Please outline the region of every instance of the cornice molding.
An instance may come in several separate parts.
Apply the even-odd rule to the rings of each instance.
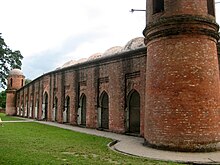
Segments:
[[[143,32],[145,36],[145,44],[146,44],[150,41],[158,38],[163,37],[174,35],[187,34],[196,34],[205,35],[213,38],[214,39],[219,40],[219,36],[218,32],[219,28],[218,24],[212,19],[206,18],[200,16],[188,15],[177,15],[179,16],[165,17],[161,18],[154,22],[148,25],[147,26]]]

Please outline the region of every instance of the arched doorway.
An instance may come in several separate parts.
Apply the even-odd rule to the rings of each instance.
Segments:
[[[42,120],[47,120],[48,108],[48,95],[46,91],[43,98],[45,98],[43,100],[42,113]]]
[[[81,98],[80,99],[80,104],[78,110],[77,119],[78,125],[86,126],[86,98],[85,94],[82,94]]]
[[[32,118],[32,99],[30,103],[29,114],[29,118]]]
[[[20,110],[20,116],[24,117],[23,116],[24,107],[23,104],[24,104],[22,99]]]
[[[70,98],[68,95],[65,100],[65,107],[63,113],[63,122],[65,123],[69,123],[70,108]]]
[[[138,92],[134,90],[135,91],[132,91],[129,95],[128,100],[129,98],[128,107],[128,115],[127,113],[128,121],[127,125],[128,127],[128,132],[131,133],[139,134],[140,132],[140,96]]]
[[[54,100],[53,114],[52,115],[53,119],[51,120],[56,121],[57,121],[57,116],[58,104],[58,100],[56,96]]]
[[[25,102],[24,115],[24,117],[28,117],[28,98],[26,96]]]
[[[104,91],[101,95],[100,100],[101,100],[100,109],[101,111],[99,115],[100,121],[100,127],[104,129],[109,129],[109,101],[108,94],[105,92]]]
[[[39,104],[39,100],[37,99],[36,98],[35,109],[34,115],[35,119],[38,119],[38,114]]]
[[[20,112],[20,110],[18,106],[17,108],[17,116],[19,116]]]

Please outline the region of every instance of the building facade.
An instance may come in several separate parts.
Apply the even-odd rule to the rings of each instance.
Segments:
[[[87,59],[76,62],[71,61],[54,71],[42,75],[23,87],[13,88],[13,94],[10,98],[11,90],[10,86],[24,79],[23,74],[19,72],[15,75],[9,74],[7,106],[12,108],[6,109],[7,114],[56,122],[76,125],[119,133],[127,133],[139,135],[144,137],[146,145],[157,148],[182,151],[212,151],[220,149],[220,106],[219,71],[217,51],[218,31],[218,26],[215,21],[214,0],[147,0],[147,25],[144,31],[145,39],[137,38],[132,40],[124,47],[113,47],[101,55],[96,54]],[[9,84],[12,76],[13,82]]]
[[[145,76],[146,50],[144,46],[143,38],[137,38],[130,41],[124,48],[114,47],[108,50],[101,56],[95,56],[93,55],[85,61],[77,64],[61,68],[43,75],[34,80],[30,83],[16,91],[16,115],[25,117],[34,118],[41,120],[55,121],[61,123],[67,123],[93,128],[108,130],[113,132],[122,133],[127,132],[141,134],[143,137],[144,118],[140,116],[144,116],[144,86]],[[112,54],[112,52],[116,52],[121,51],[120,53]]]

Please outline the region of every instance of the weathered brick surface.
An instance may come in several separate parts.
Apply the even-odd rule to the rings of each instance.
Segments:
[[[208,14],[207,9],[207,1],[194,0],[181,0],[177,1],[165,0],[165,10],[157,14],[148,13],[148,26],[145,30],[147,49],[147,55],[146,92],[145,127],[144,136],[147,144],[151,146],[168,149],[191,151],[206,151],[218,149],[217,144],[220,140],[220,123],[219,121],[220,117],[219,78],[219,71],[216,45],[217,33],[218,28],[214,21],[214,17]],[[152,6],[150,0],[147,6]]]
[[[16,105],[16,90],[20,89],[23,86],[24,82],[24,78],[26,78],[22,75],[9,75],[7,79],[8,81],[6,93],[7,100],[6,101],[6,114],[9,115],[15,115],[17,114]]]
[[[74,89],[75,85],[75,76],[76,76],[74,71],[70,70],[69,70],[65,72],[65,102],[67,97],[70,97],[70,103],[69,108],[70,106],[69,112],[70,110],[69,115],[69,123],[74,124],[72,125],[76,125],[77,110],[76,103],[76,98],[75,87]]]
[[[16,108],[15,103],[15,97],[16,91],[14,90],[9,90],[11,91],[7,91],[6,107],[6,114],[9,115],[16,115],[16,111],[15,106]]]
[[[154,14],[153,13],[153,6],[152,1],[154,0],[148,0],[147,9],[147,21],[148,23],[157,21],[160,18],[171,17],[174,15],[198,15],[204,17],[211,17],[212,19],[212,16],[207,14],[208,13],[207,8],[207,1],[205,0],[164,0],[164,10],[165,11]]]
[[[20,116],[25,116],[24,112],[25,106],[28,112],[33,103],[33,112],[29,117],[36,118],[41,120],[45,93],[48,93],[48,105],[47,120],[54,121],[55,97],[58,101],[57,108],[57,118],[55,122],[64,122],[63,112],[65,108],[66,97],[70,97],[70,104],[69,123],[73,125],[78,125],[80,104],[82,96],[86,96],[86,127],[93,128],[100,128],[99,114],[100,114],[102,94],[106,92],[108,96],[109,124],[108,130],[113,132],[122,133],[129,132],[129,120],[127,111],[129,111],[129,100],[132,92],[137,92],[140,97],[140,130],[139,134],[144,137],[148,145],[161,148],[189,151],[203,151],[216,150],[218,142],[220,142],[220,111],[219,106],[220,101],[219,70],[216,45],[218,37],[218,28],[213,16],[208,14],[207,5],[207,1],[203,0],[164,0],[164,11],[153,14],[152,0],[147,0],[147,25],[144,31],[146,48],[141,48],[133,51],[129,51],[110,56],[103,56],[97,59],[88,61],[48,73],[37,78],[30,83],[22,88],[18,85],[17,92],[12,89],[8,88],[7,105],[12,108],[10,112],[16,113]],[[18,80],[18,84],[22,82]]]
[[[30,113],[31,103],[33,104],[33,111],[31,115],[26,117],[36,118],[41,121],[42,117],[42,113],[45,93],[48,93],[48,109],[47,120],[53,121],[54,100],[56,96],[58,100],[57,122],[63,123],[63,113],[65,106],[65,100],[68,95],[70,98],[70,113],[69,117],[70,119],[69,123],[77,126],[77,114],[81,96],[85,95],[87,100],[86,105],[87,109],[86,120],[86,127],[93,128],[98,128],[98,109],[100,106],[102,92],[106,92],[109,98],[109,131],[123,133],[127,131],[126,124],[126,107],[128,103],[128,96],[132,91],[136,91],[140,94],[141,102],[140,109],[141,117],[140,121],[141,125],[140,133],[143,137],[144,131],[144,108],[145,84],[140,82],[145,81],[145,73],[146,51],[145,47],[140,49],[140,50],[133,53],[128,52],[112,58],[107,57],[102,59],[98,62],[93,61],[87,64],[83,64],[65,69],[52,72],[44,75],[34,80],[26,86],[17,91],[17,98],[16,106],[19,111],[17,115],[23,116],[25,115],[24,110],[26,104],[26,108]],[[21,108],[24,112],[21,113]],[[37,108],[37,113],[34,112]]]
[[[146,130],[145,138],[149,140],[152,139],[152,144],[168,144],[173,145],[178,144],[178,146],[185,145],[192,145],[196,143],[203,143],[203,144],[220,140],[219,133],[219,82],[218,67],[215,42],[212,41],[205,37],[198,38],[198,36],[194,38],[192,37],[185,38],[181,42],[179,38],[173,39],[165,39],[156,41],[148,46],[148,62],[147,83],[146,91],[147,95],[146,106]],[[164,46],[166,42],[166,48]]]

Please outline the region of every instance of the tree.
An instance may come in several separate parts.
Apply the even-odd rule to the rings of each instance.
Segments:
[[[25,85],[31,82],[33,80],[29,79],[25,79]]]
[[[6,108],[6,91],[2,91],[1,93],[0,91],[0,107],[2,108]]]
[[[1,81],[0,87],[5,88],[7,76],[10,70],[16,68],[21,69],[22,62],[20,61],[24,58],[23,57],[20,52],[21,51],[15,50],[17,51],[12,51],[6,44],[0,33],[0,83]]]

